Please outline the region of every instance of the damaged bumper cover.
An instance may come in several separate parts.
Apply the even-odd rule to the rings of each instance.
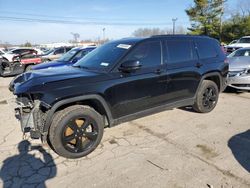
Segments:
[[[233,88],[243,90],[250,90],[250,70],[248,69],[244,70],[236,71],[230,71],[229,74],[227,81],[227,85]]]
[[[17,106],[15,109],[15,114],[16,118],[20,121],[21,127],[23,134],[30,133],[30,137],[33,139],[43,138],[42,137],[43,134],[44,136],[43,129],[43,123],[41,120],[45,118],[42,116],[46,115],[41,111],[41,102],[39,101],[35,101],[34,103],[30,102],[27,102],[27,99],[23,98],[17,98],[16,103],[17,101]]]

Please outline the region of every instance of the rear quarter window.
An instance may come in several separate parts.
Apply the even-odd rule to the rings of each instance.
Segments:
[[[200,59],[214,58],[218,56],[219,55],[218,52],[217,47],[218,49],[216,42],[209,40],[198,40],[197,42],[196,40],[196,45],[198,50],[198,54]]]

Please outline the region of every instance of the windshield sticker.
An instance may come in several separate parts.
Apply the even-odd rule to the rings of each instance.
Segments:
[[[131,45],[125,44],[119,44],[117,47],[119,48],[128,49],[132,46]]]
[[[105,67],[109,66],[109,63],[103,62],[102,61],[101,66],[105,66]]]

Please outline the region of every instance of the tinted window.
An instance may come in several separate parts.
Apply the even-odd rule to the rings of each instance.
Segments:
[[[20,54],[24,51],[22,49],[19,49],[11,51],[16,54]]]
[[[188,61],[195,59],[196,59],[196,55],[193,49],[193,43],[192,41],[176,40],[168,40],[170,41],[166,41],[167,45],[168,59],[168,63],[174,63]]]
[[[66,52],[70,51],[72,48],[71,47],[67,47],[66,50]]]
[[[156,41],[152,42],[145,42],[141,44],[140,44],[126,57],[124,61],[131,60],[137,60],[141,63],[142,67],[150,67],[158,65],[162,64],[161,63],[161,49],[160,42]]]
[[[54,54],[63,54],[64,52],[64,48],[60,48],[56,50]]]
[[[218,54],[216,50],[216,46],[215,45],[212,41],[206,40],[200,40],[196,42],[197,48],[198,48],[198,52],[200,59],[213,58],[217,56]]]

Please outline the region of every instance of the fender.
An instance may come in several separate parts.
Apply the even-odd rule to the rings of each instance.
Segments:
[[[105,110],[107,115],[108,120],[110,125],[112,125],[114,121],[110,110],[109,106],[104,99],[104,98],[97,94],[90,94],[92,95],[87,95],[70,98],[59,101],[53,105],[51,109],[48,112],[46,120],[44,125],[43,132],[44,133],[46,134],[47,133],[50,126],[51,125],[53,116],[56,110],[62,106],[67,104],[81,101],[94,99],[99,101],[101,103]]]
[[[219,77],[220,83],[220,91],[221,93],[224,89],[222,88],[224,88],[223,83],[223,79],[220,73],[218,72],[214,72],[210,73],[207,73],[202,76],[200,80],[200,82],[197,89],[195,95],[195,99],[200,88],[203,81],[204,80],[209,77],[214,76],[215,76]]]

